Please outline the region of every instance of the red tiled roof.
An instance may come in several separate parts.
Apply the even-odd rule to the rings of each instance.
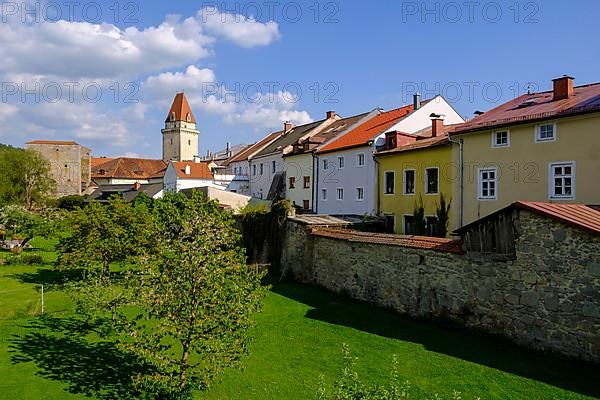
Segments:
[[[119,157],[111,159],[103,163],[98,163],[94,165],[94,160],[92,163],[92,178],[100,178],[147,179],[151,177],[163,177],[167,164],[162,160],[143,159]]]
[[[316,228],[312,231],[312,235],[316,236],[353,242],[377,244],[387,245],[446,252],[458,254],[462,254],[461,241],[449,239],[418,236],[383,234],[336,229]]]
[[[43,140],[33,140],[35,141],[30,141],[25,144],[39,145],[43,145],[45,144],[52,145],[78,145],[78,143],[73,141],[63,141]]]
[[[209,167],[210,162],[173,162],[173,165],[176,171],[179,178],[186,179],[196,179],[211,180],[213,179],[213,175]],[[190,173],[186,175],[186,166],[190,166]]]
[[[115,158],[101,157],[92,157],[91,160],[91,164],[92,168],[94,168],[98,166],[113,160]]]
[[[527,210],[536,213],[541,214],[560,221],[570,225],[585,229],[600,235],[600,211],[592,206],[580,204],[563,204],[553,203],[535,202],[517,201],[514,205],[518,208]]]
[[[234,162],[247,160],[251,155],[259,151],[263,148],[282,135],[283,135],[283,131],[279,131],[271,133],[253,145],[250,146],[241,152],[236,155],[228,161],[230,163]]]
[[[174,112],[175,117],[175,121],[187,121],[187,115],[190,114],[190,121],[188,122],[196,123],[196,121],[190,106],[186,97],[184,93],[177,93],[168,114],[165,122],[171,121],[171,116]]]
[[[455,124],[453,125],[445,125],[443,134],[435,137],[431,137],[432,127],[428,128],[416,133],[418,135],[417,139],[410,143],[398,147],[394,149],[381,151],[375,153],[375,156],[382,156],[397,153],[416,150],[441,146],[445,145],[449,143],[448,134],[463,124]]]
[[[375,137],[391,127],[396,123],[411,113],[414,109],[413,105],[409,105],[390,111],[384,112],[368,120],[356,127],[352,130],[321,148],[317,153],[323,153],[341,150],[356,147],[364,146]]]
[[[488,128],[496,126],[505,126],[567,116],[582,113],[600,111],[600,83],[574,87],[574,95],[568,99],[553,101],[553,91],[522,95],[487,112],[470,120],[461,126],[454,134],[464,133]]]

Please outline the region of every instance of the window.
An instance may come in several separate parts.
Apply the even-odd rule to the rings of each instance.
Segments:
[[[427,236],[433,237],[437,236],[438,230],[438,218],[435,216],[427,216],[429,217],[425,217],[426,227],[426,232]]]
[[[294,189],[296,186],[296,178],[294,177],[289,177],[289,189]]]
[[[260,165],[260,175],[263,175],[264,171],[264,166],[262,162]]]
[[[323,168],[323,170],[328,170],[328,160],[326,159],[324,159],[322,160],[323,164],[322,162]]]
[[[496,199],[497,177],[497,173],[496,168],[488,168],[486,169],[479,169],[478,178],[478,185],[479,189],[478,194],[478,199]]]
[[[191,146],[191,140],[188,140],[188,146]]]
[[[338,163],[339,169],[343,169],[345,164],[345,160],[343,156],[339,157],[338,158]]]
[[[492,147],[508,147],[509,145],[509,132],[508,130],[504,130],[502,131],[495,131],[493,134],[493,140]]]
[[[359,201],[363,201],[364,199],[364,188],[362,187],[357,187],[356,190],[356,200]]]
[[[322,189],[321,192],[322,196],[322,200],[325,201],[327,201],[327,189]]]
[[[409,235],[414,234],[415,230],[415,221],[414,216],[410,215],[405,215],[407,216],[404,216],[403,232],[405,235]]]
[[[342,201],[344,198],[344,189],[342,188],[337,188],[337,199],[338,201]]]
[[[253,165],[253,175],[256,175],[257,171],[256,165]]]
[[[273,174],[276,173],[276,162],[274,159],[272,162],[272,172]]]
[[[425,180],[426,194],[438,194],[439,190],[439,181],[438,183],[439,173],[438,168],[427,168],[425,171]]]
[[[565,162],[563,163],[551,163],[549,166],[550,171],[549,184],[549,195],[550,199],[575,199],[575,162]]]
[[[542,125],[538,125],[536,131],[536,142],[550,141],[554,141],[556,139],[555,124],[546,124]]]
[[[404,170],[404,194],[415,194],[415,175],[416,171],[414,170]]]
[[[357,167],[363,167],[365,164],[365,155],[364,153],[360,153],[358,154],[357,155]]]
[[[384,194],[394,194],[395,184],[395,172],[393,171],[386,171],[384,175]]]
[[[303,200],[303,209],[305,210],[309,210],[310,208],[310,204],[309,200]]]
[[[309,189],[310,187],[310,176],[304,176],[303,179],[303,188],[305,189]]]

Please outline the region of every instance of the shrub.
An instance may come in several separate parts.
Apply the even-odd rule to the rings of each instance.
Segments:
[[[77,195],[68,195],[70,196],[65,196],[58,199],[56,203],[57,208],[65,210],[72,211],[78,208],[83,208],[85,201],[83,196]]]
[[[39,254],[31,253],[21,254],[22,255],[12,256],[4,259],[4,265],[28,265],[43,264],[44,261],[42,256]],[[0,258],[0,265],[2,265],[2,258]]]

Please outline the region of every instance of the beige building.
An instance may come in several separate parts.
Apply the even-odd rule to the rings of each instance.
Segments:
[[[56,196],[59,197],[70,195],[80,195],[91,185],[91,150],[73,141],[62,141],[36,140],[26,143],[28,149],[36,151],[49,161],[51,172],[57,184],[56,192]]]
[[[186,97],[184,93],[178,93],[175,97],[165,122],[165,127],[162,131],[163,139],[163,160],[166,164],[170,161],[192,161],[199,156],[199,131],[197,128],[196,121]]]
[[[453,167],[444,171],[453,181],[453,214],[459,216],[453,228],[467,224],[492,213],[517,201],[529,201],[559,203],[600,204],[600,181],[597,175],[600,171],[600,84],[595,84],[573,87],[573,78],[567,76],[554,80],[554,90],[538,93],[526,94],[487,112],[469,121],[451,134],[451,138],[456,144],[452,146],[452,157]]]

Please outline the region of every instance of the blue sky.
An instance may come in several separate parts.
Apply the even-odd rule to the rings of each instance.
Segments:
[[[396,1],[313,1],[201,2],[188,0],[129,2],[87,2],[29,2],[29,9],[38,6],[38,15],[26,14],[21,2],[3,4],[0,30],[0,73],[3,82],[0,109],[0,142],[21,146],[30,139],[75,140],[92,148],[95,155],[160,157],[160,130],[175,91],[184,89],[190,100],[201,131],[200,153],[223,148],[226,142],[249,143],[280,127],[285,119],[300,123],[323,118],[327,109],[348,116],[380,107],[392,109],[408,102],[417,89],[427,97],[442,93],[464,117],[471,117],[476,109],[484,111],[525,92],[529,82],[534,89],[549,90],[552,78],[565,74],[576,76],[576,85],[600,81],[600,47],[597,42],[597,17],[600,13],[600,3],[588,1],[476,1],[472,2]]]

